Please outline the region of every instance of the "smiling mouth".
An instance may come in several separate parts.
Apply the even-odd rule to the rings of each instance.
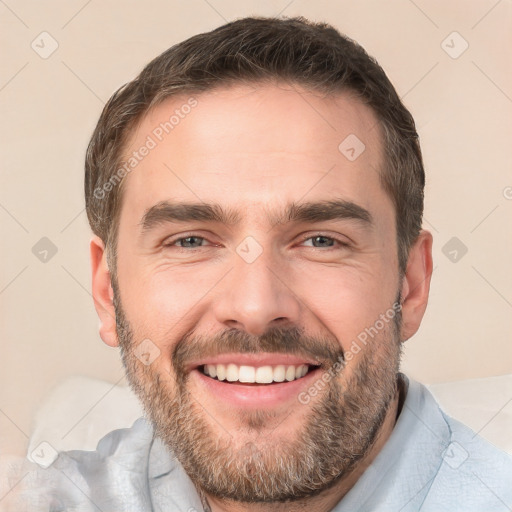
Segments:
[[[286,382],[291,382],[302,378],[319,367],[318,365],[303,364],[299,365],[268,365],[262,366],[236,365],[231,363],[229,364],[208,364],[202,365],[197,368],[201,373],[215,380],[230,384],[259,385],[268,385]]]

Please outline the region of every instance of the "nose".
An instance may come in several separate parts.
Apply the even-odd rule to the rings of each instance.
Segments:
[[[260,336],[271,327],[280,327],[284,328],[299,325],[302,306],[300,300],[293,290],[293,283],[287,283],[286,276],[290,274],[283,268],[283,262],[278,267],[272,258],[261,255],[251,263],[246,262],[235,253],[234,258],[234,268],[228,273],[213,305],[216,321],[228,327],[243,330],[250,334]]]

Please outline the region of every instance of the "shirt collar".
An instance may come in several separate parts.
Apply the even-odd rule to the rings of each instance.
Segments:
[[[451,432],[437,403],[425,386],[400,374],[404,381],[407,394],[401,411],[391,435],[372,463],[364,472],[356,483],[332,511],[335,512],[351,512],[359,510],[399,510],[403,512],[410,510],[418,510],[426,496],[443,460],[442,455],[450,443]]]

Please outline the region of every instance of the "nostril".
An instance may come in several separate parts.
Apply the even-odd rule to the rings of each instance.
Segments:
[[[292,327],[293,325],[291,319],[288,317],[277,317],[279,318],[275,318],[272,323],[275,323],[279,325],[280,326],[285,326]]]

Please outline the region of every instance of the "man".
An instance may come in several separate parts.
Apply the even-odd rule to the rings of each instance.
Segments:
[[[398,372],[402,343],[417,331],[426,308],[432,267],[432,234],[422,229],[424,171],[414,121],[380,67],[362,48],[327,25],[296,19],[246,18],[173,46],[146,66],[139,76],[116,92],[105,107],[87,150],[85,186],[87,213],[94,235],[91,244],[93,291],[103,342],[120,348],[129,381],[144,406],[148,418],[138,420],[132,428],[111,433],[101,441],[96,452],[65,452],[44,473],[34,476],[29,487],[50,481],[49,510],[156,511],[367,511],[498,511],[512,508],[512,463],[509,457],[442,412],[426,389]]]

